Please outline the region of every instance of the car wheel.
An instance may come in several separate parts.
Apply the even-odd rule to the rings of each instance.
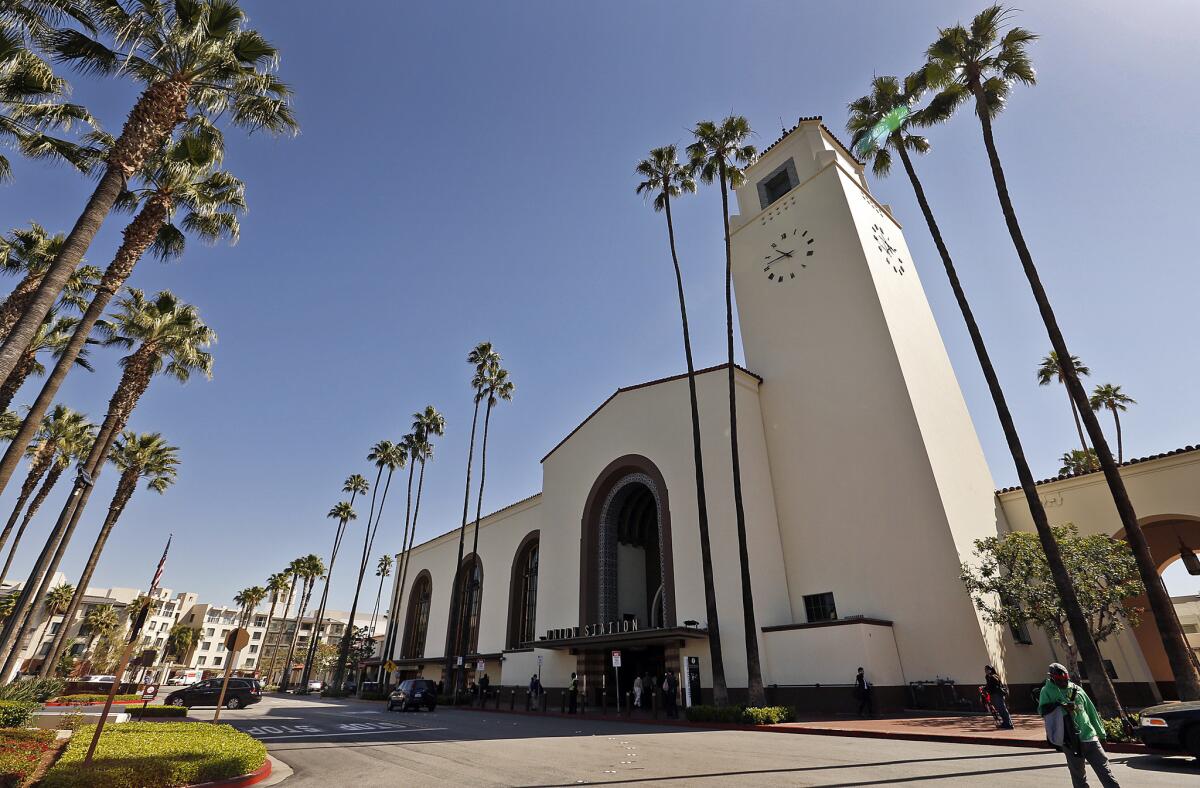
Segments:
[[[230,710],[236,710],[242,707],[241,701],[237,697],[233,697],[226,700],[225,707]]]
[[[394,707],[392,703],[388,702],[386,709],[389,713],[390,712],[394,711]]]
[[[181,707],[185,705],[184,699],[181,697],[175,697],[170,700],[170,705],[178,707]]]
[[[1200,758],[1200,725],[1193,724],[1185,733],[1184,738],[1184,743],[1185,747],[1189,753],[1197,758]]]

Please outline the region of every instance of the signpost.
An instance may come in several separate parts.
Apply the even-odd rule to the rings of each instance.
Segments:
[[[686,663],[685,706],[689,707],[695,705],[699,705],[701,697],[701,692],[699,658],[698,656],[687,656]]]
[[[228,654],[223,682],[213,720],[214,724],[218,722],[232,669],[238,652],[248,644],[250,637],[249,631],[240,627],[230,632],[225,641],[225,645]]]
[[[618,650],[612,650],[612,664],[614,669],[616,693],[617,697],[617,714],[620,715],[621,705],[621,697],[619,679],[619,669],[621,666],[621,652]]]
[[[157,695],[159,688],[157,684],[148,684],[143,690],[141,696],[143,703],[142,713],[138,719],[144,718],[144,712],[150,700],[153,700]]]
[[[484,660],[480,659],[481,660],[477,660],[476,667],[476,671],[481,674],[486,670],[486,664]]]
[[[540,685],[541,679],[543,659],[543,655],[538,654],[537,658],[538,672],[538,680]]]

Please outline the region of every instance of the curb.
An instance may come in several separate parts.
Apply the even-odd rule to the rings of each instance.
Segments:
[[[804,727],[789,725],[744,725],[729,723],[709,723],[667,719],[650,719],[588,714],[573,715],[556,712],[535,713],[504,709],[484,709],[463,706],[447,707],[453,709],[466,711],[574,719],[585,719],[591,721],[606,721],[712,730],[734,730],[809,735],[917,741],[929,742],[1033,748],[1051,750],[1056,749],[1043,739],[984,738],[975,736],[926,734],[902,731],[853,730],[838,728]],[[1136,754],[1151,754],[1150,750],[1140,743],[1104,742],[1104,749],[1111,753]]]
[[[268,756],[263,765],[253,772],[235,777],[186,786],[186,788],[240,788],[253,785],[267,779],[272,774],[272,759]]]

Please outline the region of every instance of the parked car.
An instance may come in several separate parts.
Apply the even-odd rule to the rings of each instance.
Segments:
[[[163,700],[166,705],[193,707],[216,707],[220,696],[223,679],[209,679],[172,692]],[[237,709],[262,701],[262,686],[260,680],[249,678],[230,677],[224,699],[224,708]]]
[[[325,682],[318,680],[309,680],[307,687],[307,692],[321,692],[325,687]]]
[[[1200,701],[1166,703],[1147,708],[1142,711],[1138,731],[1139,737],[1148,748],[1158,750],[1188,753],[1200,759]]]
[[[83,679],[84,682],[93,683],[113,683],[116,679],[116,675],[90,675]]]
[[[437,694],[436,685],[433,681],[424,679],[408,679],[403,682],[390,694],[386,710],[391,711],[397,708],[401,711],[407,711],[415,707],[425,707],[431,712],[436,709],[437,701]]]

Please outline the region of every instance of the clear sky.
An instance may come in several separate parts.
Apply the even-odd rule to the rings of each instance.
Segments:
[[[295,87],[302,134],[293,140],[230,133],[227,166],[247,182],[250,209],[237,247],[194,245],[181,263],[142,262],[132,284],[147,289],[169,288],[198,307],[220,338],[213,381],[154,381],[130,427],[159,431],[182,449],[181,480],[163,496],[140,489],[110,540],[94,585],[145,586],[169,531],[176,537],[164,584],[220,603],[305,552],[327,553],[334,526],[325,517],[348,473],[370,471],[364,458],[372,442],[406,433],[413,412],[432,402],[449,423],[428,471],[418,540],[458,526],[471,406],[466,352],[481,339],[493,340],[518,387],[494,417],[485,512],[540,490],[540,458],[615,388],[683,370],[682,348],[663,222],[634,193],[633,165],[653,146],[687,142],[692,123],[736,112],[748,117],[763,148],[800,116],[819,114],[841,135],[848,102],[865,92],[872,75],[914,70],[939,26],[970,18],[984,2],[712,2],[330,3],[245,0],[253,23],[282,50],[281,76]],[[1092,383],[1116,382],[1140,402],[1124,418],[1127,457],[1200,443],[1195,346],[1194,186],[1200,162],[1185,152],[1200,118],[1192,97],[1200,60],[1194,41],[1200,7],[1178,0],[1140,4],[1136,15],[1081,1],[1033,4],[1018,19],[1043,37],[1032,48],[1040,85],[1016,90],[995,129],[1017,209],[1073,350],[1093,369]],[[1049,348],[997,208],[976,121],[965,114],[929,134],[935,150],[917,165],[991,347],[1036,474],[1051,476],[1076,437],[1063,392],[1036,386],[1033,369]],[[900,172],[871,186],[902,222],[999,487],[1016,477],[965,331],[905,177]],[[676,209],[698,365],[723,359],[723,266],[717,193],[706,188]],[[57,231],[69,228],[92,186],[83,177],[41,163],[16,162],[16,183],[0,187],[0,222],[5,230],[34,219]],[[73,374],[62,401],[100,418],[117,378],[116,353],[97,351],[95,375]],[[136,95],[128,84],[74,77],[75,95],[115,132]],[[100,483],[63,568],[77,577],[112,491],[112,469]],[[16,565],[23,577],[66,493],[64,483],[31,528]],[[399,548],[403,497],[392,494],[375,554]],[[107,265],[126,219],[113,215],[92,246],[88,261]],[[354,586],[347,561],[335,576],[330,605],[346,609]],[[1171,572],[1173,592],[1200,591],[1198,579]],[[365,504],[346,549],[359,551]],[[0,507],[12,506],[14,482]]]

